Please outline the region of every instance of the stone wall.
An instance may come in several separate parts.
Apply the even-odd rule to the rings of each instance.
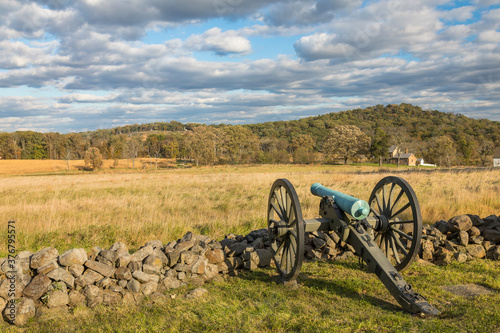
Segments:
[[[94,307],[100,304],[111,305],[121,302],[140,302],[145,296],[154,297],[164,297],[163,292],[168,289],[175,289],[187,284],[200,286],[209,281],[223,279],[231,275],[237,275],[239,269],[251,269],[269,266],[272,256],[269,247],[267,229],[252,232],[244,237],[230,234],[222,241],[213,240],[206,236],[195,235],[189,231],[182,239],[164,245],[158,240],[150,241],[131,255],[125,244],[116,242],[108,250],[95,247],[88,252],[80,248],[71,249],[61,254],[53,247],[45,248],[35,253],[24,251],[17,255],[13,266],[5,259],[0,259],[0,306],[4,320],[19,326],[24,325],[29,318],[43,313],[45,309],[83,305],[90,307]]]
[[[43,314],[45,309],[74,307],[80,305],[94,307],[100,304],[111,305],[121,302],[140,302],[146,295],[151,298],[164,297],[163,291],[179,288],[184,285],[200,286],[207,282],[237,275],[242,268],[248,270],[269,266],[272,260],[267,230],[259,229],[244,236],[229,234],[221,242],[189,232],[181,239],[164,245],[160,240],[150,241],[131,255],[125,244],[116,242],[108,249],[95,247],[88,252],[84,249],[71,249],[61,254],[53,247],[45,248],[35,253],[24,251],[18,254],[14,263],[0,258],[0,306],[4,320],[19,326],[24,325],[30,317]],[[446,264],[454,260],[461,262],[478,258],[500,259],[500,218],[492,215],[483,219],[473,215],[460,215],[446,221],[440,221],[432,226],[424,225],[422,244],[419,253],[420,258],[438,264]],[[342,242],[334,232],[315,232],[306,234],[305,247],[305,258],[311,260],[317,259],[340,260],[355,256],[354,250],[350,245]],[[198,290],[192,296],[202,291]]]

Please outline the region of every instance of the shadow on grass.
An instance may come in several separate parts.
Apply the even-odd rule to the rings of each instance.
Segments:
[[[394,312],[399,312],[403,311],[400,306],[387,301],[364,293],[360,295],[359,288],[352,287],[352,281],[361,279],[359,277],[350,279],[345,275],[341,278],[332,277],[331,279],[320,277],[305,272],[300,274],[297,281],[299,288],[311,291],[326,291],[344,297],[348,298],[356,302],[362,301],[367,302],[372,305],[378,307]],[[274,268],[262,268],[256,271],[245,271],[237,277],[248,281],[279,285],[283,286],[283,281]],[[322,266],[332,266],[326,269],[333,269],[334,266],[341,266],[342,269],[347,270],[360,269],[366,272],[369,272],[366,266],[360,268],[358,262],[352,261],[337,261],[333,262],[321,261],[317,262]],[[389,290],[386,294],[390,295]],[[377,280],[376,283],[382,283]]]

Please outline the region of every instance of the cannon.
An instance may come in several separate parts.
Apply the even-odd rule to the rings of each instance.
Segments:
[[[408,284],[399,273],[411,264],[415,259],[420,246],[422,231],[422,220],[419,203],[414,191],[404,179],[393,176],[388,176],[379,181],[374,188],[367,202],[328,188],[316,183],[311,186],[311,193],[321,198],[319,209],[320,218],[303,219],[300,203],[293,185],[286,179],[277,179],[271,187],[268,203],[267,217],[271,248],[275,264],[282,281],[295,280],[299,275],[305,250],[305,233],[318,231],[335,232],[342,241],[352,246],[355,250],[356,254],[381,281],[403,309],[411,313],[426,315],[435,315],[440,312],[431,305]]]

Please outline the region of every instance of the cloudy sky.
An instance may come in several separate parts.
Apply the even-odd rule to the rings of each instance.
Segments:
[[[322,0],[18,0],[0,0],[0,131],[28,130],[69,132],[109,128],[126,124],[168,121],[238,124],[292,119],[379,104],[410,103],[428,109],[460,113],[473,118],[486,118],[500,121],[500,5],[498,0],[452,1],[428,0],[396,1]]]

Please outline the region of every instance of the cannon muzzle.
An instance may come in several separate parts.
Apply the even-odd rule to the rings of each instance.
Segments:
[[[311,186],[311,192],[312,194],[320,197],[331,196],[335,201],[340,209],[349,214],[359,221],[366,218],[370,212],[370,208],[367,202],[356,198],[338,191],[333,190],[326,187],[318,183],[316,183]]]

